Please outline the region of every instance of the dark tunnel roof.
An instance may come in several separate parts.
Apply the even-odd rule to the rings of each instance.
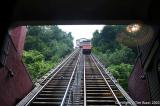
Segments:
[[[18,0],[15,4],[12,20],[17,24],[69,24],[129,24],[129,23],[142,21],[146,23],[150,23],[150,22],[154,23],[157,19],[156,8],[151,8],[154,7],[154,3],[150,0]]]

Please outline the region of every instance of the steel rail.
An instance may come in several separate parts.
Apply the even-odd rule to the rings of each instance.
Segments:
[[[110,86],[108,82],[99,68],[97,64],[93,58],[93,56],[90,56],[92,59],[94,63],[99,71],[105,82],[109,88],[112,94],[116,100],[119,106],[122,106],[120,102],[115,94]]]
[[[120,91],[121,91],[122,94],[128,102],[134,106],[138,106],[137,105],[130,97],[124,90],[121,86],[117,86],[118,85],[120,84],[118,84],[114,81],[112,80],[114,84],[115,84],[118,89]],[[105,69],[98,59],[93,55],[92,55],[98,63],[100,66],[101,67],[102,67],[104,71]],[[104,72],[110,77],[108,78],[112,79],[110,75],[109,76],[105,70]]]
[[[29,100],[30,102],[30,98],[32,98],[34,96],[33,93],[34,92],[36,91],[37,93],[36,89],[40,89],[42,86],[41,84],[39,87],[37,85],[38,88],[35,87],[30,93],[17,104],[15,105],[18,106],[23,106],[27,104],[28,102]],[[40,82],[42,83],[44,81],[52,74],[61,66],[66,62],[69,61],[70,57],[71,57],[76,54],[76,52],[79,50],[77,49],[74,51],[68,56],[60,63],[59,64],[55,69],[54,69],[49,70],[52,71],[45,79]],[[40,90],[38,90],[38,91],[39,91]],[[32,93],[32,91],[33,91],[33,92]],[[33,95],[33,96],[32,97],[32,95]]]
[[[78,49],[76,50],[72,53],[66,58],[61,62],[60,62],[56,68],[55,69],[51,69],[50,71],[53,70],[52,71],[46,78],[41,81],[41,83],[45,81],[49,76],[55,72],[55,70],[57,70],[61,65],[62,67],[62,63],[63,64],[71,57],[78,51]]]
[[[75,73],[76,69],[77,68],[80,57],[80,53],[79,55],[74,68],[71,76],[67,87],[64,95],[60,106],[63,106],[65,102],[65,100],[67,96],[67,94],[69,90],[71,83],[72,80]]]
[[[57,70],[56,74],[55,72],[54,75],[44,84],[34,96],[29,100],[25,106],[28,106],[35,98],[44,88],[53,78],[54,78],[55,74],[56,76],[59,71],[61,71],[62,68],[68,63],[70,59],[69,59]]]
[[[83,74],[84,74],[83,78],[84,77],[83,79],[84,83],[83,81],[84,87],[84,106],[86,106],[86,82],[85,69],[85,54],[84,57],[84,69]]]

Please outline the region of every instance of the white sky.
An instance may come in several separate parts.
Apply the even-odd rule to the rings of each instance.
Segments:
[[[101,29],[105,26],[103,25],[58,25],[59,28],[68,33],[69,32],[71,32],[74,39],[73,41],[74,45],[74,48],[76,44],[76,40],[80,38],[84,38],[91,39],[92,37],[92,35],[95,30],[100,30],[98,31],[103,30]]]

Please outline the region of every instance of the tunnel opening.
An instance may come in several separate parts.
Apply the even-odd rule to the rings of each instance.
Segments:
[[[149,91],[155,89],[159,87],[158,82],[159,84],[158,76],[155,77],[158,85],[154,88],[151,87],[153,83],[152,84],[153,78],[158,72],[158,68],[154,73],[147,72],[143,69],[147,67],[145,65],[148,61],[149,52],[153,52],[149,48],[153,46],[158,44],[156,40],[157,38],[157,27],[153,26],[146,25],[140,24],[129,24],[125,25],[102,25],[101,31],[95,29],[92,33],[91,41],[93,46],[91,50],[91,54],[94,53],[103,64],[109,72],[111,72],[118,82],[127,92],[132,98],[138,102],[143,100],[147,101],[153,98],[158,98],[153,96],[154,91]],[[33,82],[34,83],[38,81],[51,69],[54,67],[70,53],[75,49],[80,47],[76,46],[76,42],[73,43],[72,31],[68,32],[63,30],[63,26],[67,27],[67,25],[45,25],[32,26],[20,26],[13,28],[9,30],[9,38],[13,44],[19,57],[18,58],[22,59],[26,66],[27,70],[30,70],[29,75]],[[48,51],[55,48],[56,47],[55,51],[60,55],[62,50],[66,52],[64,54],[58,57],[53,57],[50,55],[55,53]],[[9,75],[14,77],[14,72],[11,70],[9,70]],[[64,48],[70,46],[72,49],[65,51]],[[51,57],[56,63],[52,66],[53,62],[51,61]],[[2,60],[2,64],[6,60],[5,56]],[[90,51],[85,51],[87,55],[90,54]],[[141,85],[136,92],[135,91],[135,86],[136,88]],[[74,25],[68,25],[68,27],[71,26],[74,30]],[[68,37],[72,42],[67,42]],[[8,43],[6,43],[6,48],[9,48]],[[48,58],[50,58],[50,61],[46,64]],[[88,25],[88,28],[93,26],[95,25]],[[21,97],[16,100],[21,101]],[[32,71],[36,69],[39,72]],[[78,25],[83,27],[86,25]],[[36,85],[33,84],[33,89]],[[53,35],[60,35],[58,36],[51,36]],[[25,50],[23,52],[23,45]],[[45,45],[46,42],[49,45]],[[39,47],[39,50],[35,49]],[[46,48],[48,47],[54,47],[52,48]],[[46,54],[42,53],[46,51]],[[65,42],[67,44],[62,44]],[[57,41],[53,40],[57,39]],[[6,51],[9,49],[5,49]],[[153,75],[152,77],[149,75]],[[33,75],[35,78],[34,80]],[[48,35],[48,37],[45,36]],[[80,37],[81,38],[84,36]],[[25,46],[24,44],[25,41]]]
[[[141,89],[147,89],[146,80],[146,76],[145,72],[141,69],[138,70],[138,72],[134,71],[134,70],[139,67],[134,64],[142,65],[144,57],[141,57],[143,48],[146,45],[154,39],[154,31],[151,26],[145,25],[131,24],[133,25],[102,25],[101,30],[96,30],[96,27],[92,33],[92,38],[90,38],[92,42],[92,48],[91,52],[97,56],[102,62],[109,72],[111,72],[116,79],[124,89],[128,92],[134,92],[129,90],[132,90],[133,83],[140,81],[138,84],[143,85]],[[53,62],[57,62],[55,66],[67,55],[75,48],[79,48],[75,41],[73,45],[73,39],[72,34],[73,33],[63,31],[63,27],[67,27],[67,25],[47,25],[43,26],[20,26],[12,29],[9,32],[17,50],[20,56],[25,64],[27,69],[31,71],[29,73],[34,83],[43,76],[51,69],[54,67]],[[56,45],[62,45],[65,47],[70,46],[71,50],[63,55],[62,55],[60,60],[57,59],[55,51],[60,51],[56,54],[60,54],[64,48]],[[18,28],[23,28],[19,31],[22,33],[18,42],[18,37],[16,31],[16,29],[18,33]],[[62,42],[67,42],[63,39],[67,39],[68,36],[71,41],[63,45]],[[139,75],[139,73],[141,73],[139,79],[134,79],[132,78]],[[72,25],[68,25],[68,27],[72,27],[71,32],[76,26]],[[55,48],[57,49],[52,52],[46,50],[51,50]],[[47,58],[51,58],[48,64],[44,64],[50,59]],[[88,28],[95,25],[87,25]],[[55,54],[53,59],[51,55]],[[84,27],[86,25],[78,25]],[[129,82],[129,89],[128,88],[128,80]],[[25,50],[23,52],[23,45]],[[133,97],[135,95],[129,94]],[[58,44],[54,44],[55,41]],[[46,42],[49,45],[45,45]],[[42,53],[46,51],[46,54]],[[88,54],[88,51],[84,51]],[[39,64],[43,64],[40,67]],[[49,67],[43,67],[47,65]],[[141,91],[137,93],[139,95]],[[57,41],[53,40],[57,39]],[[38,70],[38,72],[34,71]],[[133,85],[138,86],[140,85]],[[77,29],[80,30],[82,29]],[[25,36],[26,33],[26,38]],[[25,46],[24,44],[25,41]]]

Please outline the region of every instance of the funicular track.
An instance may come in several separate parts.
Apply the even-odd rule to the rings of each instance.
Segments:
[[[85,98],[85,102],[87,102],[83,104],[86,104],[88,106],[98,106],[102,105],[105,106],[110,105],[114,106],[119,105],[119,106],[126,105],[130,105],[132,104],[131,101],[129,101],[123,96],[121,92],[116,86],[113,82],[105,72],[103,69],[93,56],[89,55],[88,56],[84,56],[85,60],[84,73],[85,80],[84,89],[84,93],[87,93],[83,95],[87,96]]]
[[[61,64],[60,65],[57,69],[46,78],[43,80],[41,84],[42,86],[32,97],[32,95],[25,98],[18,104],[16,105],[19,106],[25,105],[36,106],[59,106],[63,104],[66,97],[67,92],[68,94],[68,89],[71,85],[74,79],[75,72],[79,58],[79,50],[75,50],[75,52],[74,52]],[[27,101],[29,97],[30,100],[28,101],[26,103],[26,99]]]
[[[59,67],[57,67],[55,71],[42,81],[41,80],[41,85],[42,87],[33,95],[17,105],[18,106],[23,106],[21,105],[29,106],[27,105],[34,106],[110,106],[118,106],[116,105],[123,106],[136,106],[135,102],[131,99],[128,95],[121,87],[117,87],[117,85],[107,73],[99,61],[92,55],[83,55],[81,51],[77,50],[64,61],[66,62],[62,62]]]

